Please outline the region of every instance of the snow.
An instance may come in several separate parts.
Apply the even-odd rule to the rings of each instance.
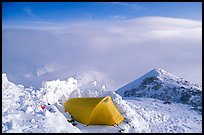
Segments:
[[[154,69],[144,75],[138,79],[132,82],[131,82],[124,86],[118,89],[117,92],[120,96],[121,95],[124,93],[124,90],[128,90],[132,88],[132,87],[136,87],[140,85],[138,84],[141,84],[144,79],[148,77],[152,77],[156,76],[156,77],[160,76],[162,72],[158,72],[160,71],[164,71],[160,69]]]
[[[46,103],[44,102],[42,95],[43,91],[41,90],[34,90],[30,88],[25,88],[20,85],[16,85],[8,81],[6,74],[2,74],[2,132],[20,132],[18,133],[24,132],[28,133],[31,132],[35,133],[48,132],[65,132],[69,133],[70,132],[81,132],[78,128],[74,127],[69,123],[68,123],[63,115],[58,111],[57,110],[59,109],[54,109],[56,113],[50,113],[49,111],[41,109],[41,105]]]
[[[137,87],[142,83],[144,79],[152,77],[156,77],[157,78],[161,81],[165,83],[165,85],[166,85],[170,87],[173,85],[174,86],[180,86],[191,88],[189,87],[201,89],[201,86],[197,84],[193,84],[182,78],[180,78],[170,73],[169,73],[162,69],[158,68],[159,69],[154,69],[145,74],[139,78],[133,81],[118,89],[117,92],[119,95],[124,96],[124,92],[128,90],[130,90]]]
[[[117,93],[123,97],[145,97],[158,99],[170,102],[175,102],[180,103],[187,104],[197,110],[202,111],[202,87],[196,84],[191,83],[186,80],[185,80],[165,71],[162,69],[155,69],[147,73],[138,79],[132,82],[131,82],[123,87],[119,88],[116,92]]]
[[[132,99],[126,99],[127,103],[144,119],[146,119],[147,125],[149,125],[149,129],[151,133],[163,132],[167,132],[180,133],[178,132],[197,133],[202,132],[202,116],[199,112],[192,110],[191,111],[187,105],[185,105],[177,103],[165,104],[160,100],[153,99],[149,98],[134,98]]]
[[[123,133],[172,133],[202,133],[202,116],[201,112],[192,109],[187,105],[179,103],[163,104],[163,101],[157,99],[138,97],[122,97],[118,94],[108,89],[102,84],[96,81],[92,82],[71,77],[66,80],[55,80],[42,83],[42,87],[40,89],[26,88],[24,86],[15,84],[9,81],[5,73],[2,73],[2,132],[5,133],[15,132],[20,133],[74,133],[78,132],[89,133],[116,133],[120,132],[120,128],[124,129]],[[70,98],[77,97],[102,97],[107,95],[111,96],[114,103],[120,112],[125,118],[123,122],[117,126],[91,125],[87,126],[76,121],[76,126],[74,126],[66,120],[70,118],[70,114],[64,111],[63,103]],[[153,71],[148,74],[151,76],[159,75],[161,73]],[[45,109],[40,108],[45,104]],[[165,72],[161,70],[160,72]]]

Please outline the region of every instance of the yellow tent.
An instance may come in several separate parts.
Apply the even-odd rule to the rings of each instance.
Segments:
[[[84,124],[89,125],[112,125],[121,123],[124,119],[124,118],[117,109],[113,103],[111,97],[109,96],[105,96],[107,97],[95,98],[72,98],[65,102],[64,104],[65,112],[69,112],[74,119]]]

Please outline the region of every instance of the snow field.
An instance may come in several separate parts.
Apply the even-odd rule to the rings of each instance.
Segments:
[[[25,88],[21,85],[16,85],[7,80],[6,74],[2,74],[2,132],[37,133],[70,133],[74,132],[97,133],[116,133],[120,131],[120,128],[124,129],[123,133],[137,133],[150,132],[154,133],[158,132],[161,133],[171,132],[175,133],[190,132],[196,133],[202,132],[202,114],[194,110],[191,110],[187,105],[175,103],[169,104],[163,104],[163,101],[149,98],[135,98],[131,97],[123,99],[121,96],[111,91],[95,81],[94,82],[90,82],[83,80],[71,78],[64,81],[57,80],[45,82],[39,90],[35,90],[32,88]],[[102,97],[107,95],[111,96],[114,103],[125,119],[122,123],[118,125],[120,127],[97,125],[86,126],[78,122],[76,126],[74,126],[66,120],[70,118],[69,112],[65,114],[63,104],[67,99],[75,97]],[[46,105],[44,111],[40,106]],[[47,105],[48,102],[50,106]]]

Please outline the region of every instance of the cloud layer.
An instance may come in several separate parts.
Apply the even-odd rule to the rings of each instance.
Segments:
[[[3,24],[2,39],[3,37],[3,72],[7,73],[13,81],[29,86],[39,87],[42,81],[56,79],[65,79],[71,76],[83,77],[89,80],[98,80],[103,83],[106,83],[108,87],[114,90],[122,86],[127,83],[136,79],[153,68],[161,68],[178,76],[186,79],[192,82],[201,84],[202,78],[202,22],[184,19],[160,17],[144,17],[130,20],[104,21],[91,21],[58,23],[32,22],[15,25],[11,25]]]

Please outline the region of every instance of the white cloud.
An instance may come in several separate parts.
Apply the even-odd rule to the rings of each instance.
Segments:
[[[106,80],[106,75],[104,73],[96,71],[85,71],[87,72],[80,73],[78,76],[88,81],[97,81],[95,80],[99,81],[99,82],[104,80],[105,78]]]
[[[34,15],[31,8],[30,7],[26,7],[22,9],[25,11],[25,14],[26,12],[29,16],[34,17]]]
[[[126,8],[133,9],[134,11],[138,11],[137,12],[142,10],[145,9],[143,5],[139,4],[139,2],[135,3],[137,2],[111,2],[111,4],[118,6],[123,6],[121,7]]]
[[[27,73],[23,75],[25,76],[23,77],[27,78],[31,78],[33,76],[32,73]]]
[[[56,70],[54,66],[55,65],[46,65],[44,66],[39,68],[38,67],[36,72],[37,76],[39,76],[43,75],[47,73],[54,72]]]
[[[125,16],[119,15],[114,15],[110,16],[112,19],[117,20],[122,20],[126,18]]]
[[[14,76],[18,76],[19,82],[24,82],[28,81],[19,75],[24,74],[35,71],[39,76],[29,77],[37,82],[41,82],[43,80],[60,79],[64,79],[77,73],[78,74],[89,79],[97,79],[103,82],[110,82],[108,87],[115,89],[139,77],[153,68],[162,68],[167,71],[193,82],[201,84],[202,78],[202,22],[184,19],[160,17],[145,17],[129,20],[105,21],[69,22],[51,24],[53,23],[38,23],[15,25],[3,25],[2,37],[3,39],[3,71]],[[32,84],[32,80],[30,80],[28,84]],[[49,65],[55,65],[50,67]]]

